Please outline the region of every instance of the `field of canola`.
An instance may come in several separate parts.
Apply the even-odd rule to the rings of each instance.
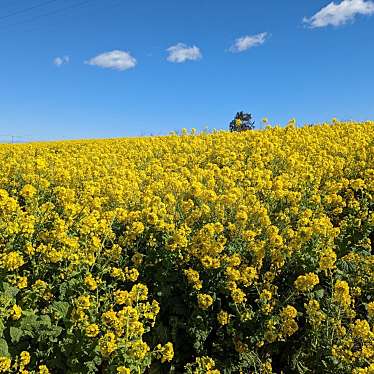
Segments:
[[[0,145],[0,373],[190,373],[354,373],[374,373],[374,198],[374,123],[335,123],[295,128],[294,124],[241,133],[186,134],[158,137]]]

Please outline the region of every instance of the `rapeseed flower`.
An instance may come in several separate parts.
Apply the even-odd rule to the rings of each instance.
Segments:
[[[296,289],[301,292],[305,293],[310,291],[319,283],[319,279],[317,275],[313,273],[307,273],[309,274],[299,276],[294,283]]]
[[[99,333],[99,326],[96,324],[90,324],[85,328],[86,336],[91,337],[96,337]]]
[[[10,370],[11,366],[11,359],[8,357],[0,356],[0,372],[8,372]]]
[[[213,299],[210,295],[206,294],[200,294],[197,296],[198,300],[198,304],[201,309],[207,310],[213,303]]]

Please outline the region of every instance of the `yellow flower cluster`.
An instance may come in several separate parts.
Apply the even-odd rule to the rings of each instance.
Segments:
[[[230,320],[230,316],[226,311],[222,310],[218,313],[217,317],[217,321],[218,319],[219,324],[223,326],[228,324]]]
[[[321,254],[319,262],[319,269],[325,271],[330,270],[335,268],[335,264],[337,257],[335,252],[331,248],[327,248],[321,252]]]
[[[295,288],[301,292],[306,292],[310,291],[319,283],[319,279],[317,275],[313,273],[307,273],[309,274],[299,276],[296,280],[295,283]]]
[[[196,271],[192,269],[186,269],[188,270],[184,270],[184,272],[186,276],[189,283],[192,284],[195,289],[198,290],[202,288],[202,283],[200,279],[199,278],[199,273]]]
[[[348,308],[351,303],[350,289],[348,283],[345,281],[337,280],[334,286],[334,300],[339,304],[345,308]]]
[[[297,316],[297,311],[293,306],[287,305],[289,306],[284,307],[281,312],[280,315],[282,319],[281,331],[283,337],[287,337],[293,335],[298,329],[298,325],[295,319]]]
[[[320,310],[320,305],[318,301],[314,299],[310,299],[312,300],[309,300],[308,304],[304,304],[304,306],[306,310],[309,322],[310,322],[313,327],[319,327],[321,324],[326,318],[325,314]]]
[[[6,372],[10,370],[11,366],[11,359],[8,357],[1,356],[0,359],[0,372]]]
[[[332,346],[332,355],[346,365],[350,365],[354,364],[355,369],[352,371],[359,373],[370,373],[374,360],[374,332],[368,321],[358,319],[351,323],[344,335]],[[371,366],[365,366],[369,363]]]
[[[157,351],[158,349],[158,354],[160,358],[162,363],[166,362],[170,362],[173,359],[174,355],[174,351],[172,343],[168,342],[162,348],[161,344],[158,344],[156,347]]]
[[[198,298],[198,303],[199,307],[205,310],[209,308],[213,303],[213,299],[210,295],[206,294],[198,294],[197,300]]]
[[[201,357],[197,357],[194,363],[186,365],[187,373],[190,374],[220,374],[220,370],[216,369],[215,366],[215,361],[211,358],[207,356],[203,356]]]

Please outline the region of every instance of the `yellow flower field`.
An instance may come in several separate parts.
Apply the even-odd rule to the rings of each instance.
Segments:
[[[222,132],[155,137],[0,145],[0,373],[233,373],[374,373],[374,123],[334,123],[296,128],[292,122],[284,128],[269,126],[265,131]]]

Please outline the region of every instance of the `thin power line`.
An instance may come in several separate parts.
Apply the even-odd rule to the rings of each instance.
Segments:
[[[90,2],[94,0],[85,0],[69,6],[64,7],[42,14],[35,16],[25,20],[25,21],[14,23],[6,26],[10,27],[22,25],[48,16],[57,14],[65,11],[71,9],[79,7],[89,3]]]
[[[105,4],[98,3],[94,4],[94,2],[90,8],[91,12],[93,10],[99,11],[103,10],[107,11],[115,7],[123,5],[122,4],[122,0],[106,0]],[[32,25],[26,29],[22,30],[26,32],[31,32],[40,29],[42,26],[45,30],[45,28],[48,27],[48,29],[59,28],[58,23],[54,22],[56,23],[49,23],[48,25],[44,24],[44,25],[39,24]],[[73,20],[74,15],[71,15],[72,16],[68,18]]]
[[[59,0],[50,0],[42,3],[37,4],[33,6],[16,11],[0,17],[0,20],[6,19],[11,17],[19,15],[44,6],[55,2]]]

